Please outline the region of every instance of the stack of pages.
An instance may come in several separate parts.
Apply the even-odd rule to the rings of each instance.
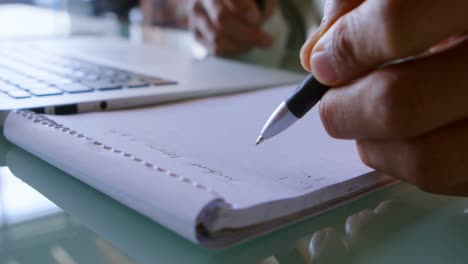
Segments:
[[[277,104],[293,90],[293,86],[273,89],[183,102],[131,110],[62,116],[39,115],[28,111],[14,111],[9,114],[4,124],[4,135],[12,142],[73,176],[192,241],[213,248],[221,248],[265,233],[312,215],[391,182],[390,178],[376,173],[361,163],[355,149],[354,142],[332,139],[324,132],[317,110],[313,110],[301,121],[280,135],[258,146],[254,143],[264,122]]]

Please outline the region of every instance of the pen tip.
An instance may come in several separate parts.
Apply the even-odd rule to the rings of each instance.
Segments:
[[[257,145],[261,144],[264,140],[263,136],[259,136],[259,137],[256,142],[256,146]]]

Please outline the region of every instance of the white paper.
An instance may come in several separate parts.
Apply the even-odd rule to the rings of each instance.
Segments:
[[[255,141],[261,128],[271,112],[295,87],[290,87],[196,100],[133,110],[108,113],[97,113],[68,116],[48,116],[54,121],[116,149],[130,153],[141,160],[169,170],[187,180],[187,182],[153,172],[116,154],[88,144],[77,138],[31,122],[20,122],[10,116],[5,123],[6,137],[21,146],[100,190],[109,188],[142,198],[147,204],[128,203],[129,198],[108,194],[154,219],[193,240],[195,231],[187,232],[196,225],[197,215],[207,205],[219,197],[229,206],[212,220],[210,228],[215,231],[227,228],[241,228],[298,212],[373,186],[389,179],[381,176],[365,175],[372,171],[360,162],[353,141],[336,140],[329,137],[323,129],[316,107],[308,115],[282,134],[256,147]],[[176,226],[170,220],[175,217],[184,218],[177,220]],[[193,184],[206,188],[210,193],[201,190]],[[158,215],[168,211],[168,216]],[[34,134],[38,135],[36,139],[30,139]],[[96,187],[97,182],[105,185]]]
[[[128,157],[114,153],[75,135],[71,135],[66,131],[35,122],[11,111],[4,126],[4,134],[7,139],[44,160],[135,210],[141,213],[192,241],[197,242],[196,226],[198,216],[205,206],[218,199],[211,194],[194,188],[188,184],[180,184],[180,181],[168,175],[143,166],[140,162],[131,161]]]

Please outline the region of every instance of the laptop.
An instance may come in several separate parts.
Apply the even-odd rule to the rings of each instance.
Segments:
[[[0,115],[14,109],[30,109],[39,113],[54,114],[72,114],[85,112],[113,110],[154,104],[197,97],[232,93],[300,82],[305,75],[251,65],[224,59],[211,57],[199,60],[172,50],[138,44],[133,44],[123,39],[111,37],[82,37],[76,38],[20,42],[0,42]]]

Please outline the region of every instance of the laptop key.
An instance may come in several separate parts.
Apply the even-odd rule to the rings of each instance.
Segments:
[[[88,85],[97,90],[105,91],[108,90],[113,90],[120,89],[123,87],[121,83],[109,81],[98,81],[96,82],[87,82]]]
[[[73,79],[63,77],[63,78],[52,81],[47,82],[52,85],[59,86],[64,84],[68,84],[73,83]]]
[[[82,77],[86,76],[86,72],[80,71],[81,70],[76,70],[72,72],[69,76],[73,78],[84,78]]]
[[[118,74],[118,71],[110,68],[106,68],[102,69],[101,73],[104,75],[109,77],[110,76],[114,76]]]
[[[31,94],[29,92],[21,90],[17,90],[15,91],[11,91],[7,93],[10,96],[16,99],[20,99],[29,98],[31,97]]]
[[[36,96],[46,96],[59,95],[63,93],[62,90],[59,89],[54,87],[51,87],[47,88],[30,90],[28,91],[32,94]]]
[[[40,83],[35,79],[29,78],[23,77],[25,78],[20,78],[12,80],[10,80],[10,84],[11,83],[15,85],[22,86],[30,85],[34,85]]]
[[[18,80],[16,81],[10,82],[11,84],[19,87],[29,87],[39,85],[39,86],[44,84],[35,80]],[[21,88],[23,89],[25,88]]]
[[[37,78],[45,82],[51,82],[62,79],[63,77],[59,75],[53,74],[48,74],[50,75],[46,75],[39,77],[41,78]]]
[[[95,81],[99,79],[100,77],[99,75],[95,74],[88,74],[84,76],[80,78],[80,79],[88,81]]]
[[[19,85],[20,88],[26,90],[32,90],[45,89],[50,88],[50,85],[46,83],[38,82],[37,82],[33,84],[23,85]]]
[[[58,88],[65,92],[70,93],[76,93],[89,92],[93,91],[93,89],[85,85],[80,83],[72,82],[73,83],[58,84]]]
[[[5,83],[1,82],[3,83],[0,83],[0,91],[4,92],[21,91],[22,91],[22,90],[15,86],[10,84]]]
[[[141,79],[131,79],[124,84],[129,88],[134,88],[145,87],[150,85],[150,83],[145,80]]]
[[[152,85],[166,85],[177,84],[177,82],[165,80],[163,79],[159,79],[153,78],[149,81],[151,84]]]
[[[127,80],[131,79],[131,74],[124,72],[120,72],[122,73],[118,73],[115,77],[114,75],[114,79],[118,80],[119,81],[129,81]]]

